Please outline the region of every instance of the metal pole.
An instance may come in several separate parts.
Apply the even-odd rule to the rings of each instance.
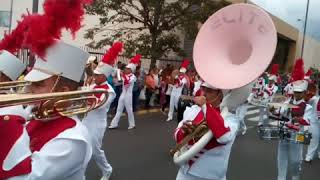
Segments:
[[[33,0],[33,4],[32,11],[34,13],[38,13],[38,10],[39,0]]]
[[[11,0],[10,9],[10,16],[9,29],[9,33],[11,33],[12,24],[13,12],[13,0]]]
[[[307,26],[308,15],[309,7],[309,2],[311,1],[307,0],[306,15],[305,16],[304,29],[303,36],[302,45],[301,54],[301,58],[303,58],[304,49],[305,41],[306,32]]]

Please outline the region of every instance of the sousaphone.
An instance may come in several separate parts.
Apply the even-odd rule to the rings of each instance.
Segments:
[[[245,4],[242,3],[230,5],[214,13],[202,26],[196,38],[193,51],[194,64],[197,71],[203,80],[212,86],[226,91],[222,105],[227,108],[234,108],[244,102],[249,94],[252,82],[264,72],[270,64],[275,52],[277,43],[277,32],[271,17],[263,10],[255,5]],[[193,157],[213,138],[212,131],[208,130],[192,147],[187,147],[187,144],[178,144],[176,148],[171,151],[174,155],[173,159],[176,164],[184,164]],[[221,114],[224,117],[227,113],[223,110]]]

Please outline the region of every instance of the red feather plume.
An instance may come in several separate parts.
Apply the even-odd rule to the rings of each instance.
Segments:
[[[300,80],[303,80],[304,78],[304,63],[302,58],[298,59],[297,59],[294,66],[291,76],[292,82]]]
[[[310,77],[312,74],[313,72],[310,68],[305,75],[306,76]]]
[[[55,28],[60,30],[64,28],[70,31],[75,38],[75,33],[81,28],[81,24],[83,20],[83,16],[85,13],[84,6],[92,3],[92,0],[46,0],[43,5],[45,15],[53,24]]]
[[[135,64],[139,64],[142,56],[139,54],[137,54],[137,55],[130,59],[130,63]]]
[[[189,66],[190,62],[188,59],[184,59],[181,65],[181,67],[188,69],[186,68]]]
[[[21,49],[23,41],[24,41],[25,32],[27,31],[28,27],[27,22],[25,21],[18,21],[17,27],[9,34],[5,33],[5,35],[3,39],[1,40],[0,45],[0,50],[6,50],[14,54],[20,49]]]
[[[18,24],[16,28],[10,35],[6,35],[4,39],[0,43],[0,49],[4,49],[14,53],[20,49],[25,47],[30,49],[33,53],[43,58],[45,55],[47,48],[54,44],[56,40],[61,38],[61,32],[63,28],[70,30],[73,36],[81,27],[81,23],[83,19],[84,12],[84,5],[90,4],[93,0],[46,0],[44,3],[44,14],[40,15],[39,14],[23,15],[22,17],[22,21],[18,22]]]
[[[271,68],[270,74],[273,75],[278,75],[279,71],[279,64],[273,64]]]
[[[107,52],[103,57],[102,62],[103,62],[112,66],[115,64],[115,61],[118,56],[121,52],[123,47],[123,43],[121,42],[115,42],[113,45]]]

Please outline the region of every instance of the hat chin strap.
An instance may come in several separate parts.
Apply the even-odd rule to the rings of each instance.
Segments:
[[[52,88],[51,89],[50,93],[53,93],[55,90],[59,81],[61,78],[61,76],[59,75],[57,75],[57,79],[56,79],[54,84]]]

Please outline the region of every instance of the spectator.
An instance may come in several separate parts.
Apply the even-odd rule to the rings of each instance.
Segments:
[[[158,98],[160,98],[159,93],[160,95],[159,90],[160,83],[159,76],[159,69],[156,67],[153,68],[153,73],[152,75],[154,79],[155,83],[155,90],[150,100],[150,106],[155,106],[155,104],[159,104],[160,99]]]
[[[161,73],[161,88],[159,92],[160,92],[160,98],[161,112],[165,114],[165,109],[169,104],[170,100],[170,96],[172,89],[172,85],[170,84],[171,78],[171,74],[173,70],[173,69],[170,64],[167,64],[166,69],[165,67]]]
[[[145,94],[146,98],[145,103],[145,108],[150,108],[150,100],[156,88],[155,80],[154,75],[154,68],[151,68],[149,71],[148,75],[146,75],[145,80],[146,89]]]

